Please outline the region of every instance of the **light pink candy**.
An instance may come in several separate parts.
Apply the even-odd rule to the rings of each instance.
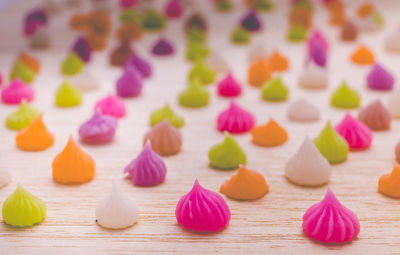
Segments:
[[[102,114],[109,115],[113,116],[117,118],[121,118],[125,116],[126,114],[126,108],[124,103],[123,100],[116,96],[110,95],[108,95],[108,96],[98,101],[95,106],[95,112],[98,108]]]
[[[178,224],[182,225],[186,228],[198,232],[217,232],[225,228],[229,223],[231,215],[229,207],[220,194],[206,189],[201,186],[197,179],[191,191],[182,197],[179,201],[176,207],[175,213]]]
[[[4,103],[11,104],[20,104],[23,99],[24,99],[29,102],[33,100],[34,98],[34,93],[35,95],[33,88],[25,84],[19,79],[17,78],[1,91],[1,98]]]
[[[336,131],[348,142],[350,149],[355,150],[361,150],[369,148],[371,144],[373,136],[370,128],[350,115],[351,114],[347,114],[343,119],[335,128]]]
[[[244,133],[250,131],[253,127],[255,123],[255,117],[250,113],[243,109],[232,100],[229,107],[226,111],[221,112],[217,120],[217,126],[218,130],[223,131],[227,131],[230,133]]]
[[[308,52],[310,53],[314,45],[313,44],[317,42],[320,43],[324,51],[327,52],[329,49],[329,44],[327,40],[321,33],[319,30],[314,30],[314,31],[310,37],[308,38],[307,45]]]
[[[343,243],[352,241],[353,238],[357,237],[360,231],[360,225],[356,214],[341,204],[335,196],[333,192],[328,188],[325,198],[320,202],[310,207],[303,216],[303,223],[302,225],[304,233],[311,238],[324,243]]]
[[[233,97],[238,96],[241,94],[242,90],[241,85],[234,79],[233,75],[229,72],[224,79],[223,79],[219,82],[217,87],[219,95],[226,97]]]

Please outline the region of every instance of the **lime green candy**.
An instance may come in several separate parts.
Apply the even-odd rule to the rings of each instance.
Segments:
[[[217,169],[224,170],[229,170],[238,168],[240,164],[246,164],[246,156],[239,145],[229,133],[225,132],[225,139],[222,143],[214,145],[209,151],[208,156],[209,156],[210,166]]]
[[[187,107],[194,108],[202,107],[208,105],[209,99],[209,94],[207,90],[200,83],[198,79],[191,83],[187,89],[180,93],[179,98],[179,103],[183,106]]]
[[[26,127],[34,120],[38,117],[40,113],[38,109],[31,107],[24,99],[17,110],[9,114],[6,118],[6,126],[10,129],[14,130],[18,130],[22,129]]]
[[[375,12],[373,14],[373,18],[377,25],[379,26],[383,26],[384,25],[384,21],[383,17],[379,14],[381,13]]]
[[[191,61],[200,61],[205,59],[209,56],[210,52],[210,50],[204,43],[196,42],[189,42],[186,54],[186,58]]]
[[[358,92],[348,86],[346,82],[343,82],[341,86],[336,90],[333,93],[331,97],[331,104],[335,107],[345,109],[353,109],[359,107],[360,103],[361,100],[359,95]]]
[[[140,22],[140,16],[135,10],[129,9],[127,9],[122,11],[119,17],[120,21],[124,23],[125,22]]]
[[[258,11],[270,11],[273,7],[273,5],[270,0],[256,0],[258,1],[254,1],[254,8]]]
[[[250,42],[251,36],[249,32],[243,28],[239,27],[235,29],[234,29],[231,35],[231,41],[235,44],[247,44]]]
[[[199,79],[199,80],[203,85],[207,85],[213,83],[216,77],[216,72],[201,61],[198,61],[194,66],[190,72],[189,75],[189,81],[193,83],[195,79]]]
[[[12,81],[16,78],[20,78],[23,82],[27,83],[31,83],[33,82],[35,78],[35,74],[31,69],[24,65],[21,61],[17,61],[14,66],[10,74],[10,80]]]
[[[207,38],[205,32],[198,28],[195,27],[188,29],[187,34],[187,38],[190,44],[191,43],[205,43]]]
[[[2,216],[5,223],[17,227],[25,227],[32,226],[43,221],[46,216],[46,206],[44,202],[39,198],[33,195],[26,190],[20,185],[18,185],[15,191],[4,201],[2,209]]]
[[[82,100],[82,94],[80,90],[76,87],[68,82],[69,81],[64,81],[63,83],[58,89],[56,93],[56,105],[62,107],[73,107],[81,104]]]
[[[162,121],[165,119],[169,119],[168,120],[174,127],[179,128],[183,126],[184,124],[184,119],[176,114],[175,113],[170,107],[167,103],[164,107],[153,111],[150,117],[150,125],[153,126]]]
[[[80,57],[75,53],[73,51],[64,61],[62,64],[61,73],[67,76],[72,76],[77,74],[83,70],[84,64]]]
[[[165,28],[166,24],[166,20],[164,16],[162,14],[155,10],[149,10],[142,14],[141,23],[143,29],[147,31],[159,31]]]
[[[321,132],[319,136],[313,140],[314,143],[319,150],[322,155],[327,159],[330,164],[334,164],[344,162],[347,158],[349,151],[349,146],[346,140],[340,135],[337,132],[332,126],[329,120],[325,127]]]
[[[288,40],[292,42],[301,42],[305,40],[307,36],[307,32],[306,28],[300,25],[295,25],[289,30],[288,35]]]
[[[287,88],[283,83],[280,77],[277,77],[272,80],[268,81],[263,85],[262,90],[262,97],[264,100],[271,101],[283,101],[287,99],[288,97],[288,93],[289,93]]]
[[[232,9],[232,5],[231,0],[219,0],[214,4],[216,5],[216,9],[221,12],[227,12],[231,10]]]

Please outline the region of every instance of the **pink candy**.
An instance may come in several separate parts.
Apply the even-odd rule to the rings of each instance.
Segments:
[[[91,118],[80,126],[79,130],[79,134],[81,139],[84,143],[93,144],[100,144],[110,142],[113,140],[118,124],[116,118],[112,116],[108,115],[103,115],[98,109]]]
[[[179,201],[176,207],[175,213],[178,224],[182,225],[186,228],[198,232],[217,232],[225,228],[229,223],[231,215],[230,210],[224,199],[217,193],[203,188],[196,179],[191,191],[182,197]]]
[[[24,99],[29,102],[33,100],[34,98],[34,93],[35,95],[33,88],[25,84],[19,79],[17,78],[1,91],[1,98],[4,103],[9,104],[20,104],[23,99]]]
[[[322,50],[326,53],[328,52],[329,48],[329,44],[327,40],[319,31],[320,30],[314,30],[314,31],[310,37],[308,38],[307,45],[307,49],[309,54],[315,43],[317,43],[321,45]]]
[[[233,97],[238,96],[241,94],[242,90],[241,85],[234,79],[233,75],[229,72],[224,79],[223,79],[219,82],[217,87],[219,95],[226,97]]]
[[[151,146],[151,142],[148,140],[144,148],[140,154],[125,168],[124,173],[128,173],[131,177],[132,181],[135,185],[144,186],[153,186],[162,183],[165,179],[167,170],[164,162],[162,158],[157,153],[153,151]]]
[[[371,70],[367,76],[367,85],[369,89],[376,90],[384,90],[389,91],[387,90],[392,90],[394,83],[394,79],[392,75],[380,65],[375,63]]]
[[[179,0],[170,0],[166,3],[165,8],[165,15],[169,18],[179,18],[181,15],[182,17],[183,9],[183,8]]]
[[[243,109],[232,100],[229,107],[226,111],[221,112],[217,120],[217,126],[218,130],[223,131],[227,131],[230,133],[244,133],[250,131],[253,127],[255,123],[255,117],[250,113]]]
[[[121,118],[125,116],[126,114],[126,108],[124,103],[119,97],[111,95],[108,95],[108,96],[98,101],[95,106],[95,111],[100,110],[101,114],[109,115],[113,116],[117,118]]]
[[[136,68],[132,67],[122,69],[124,70],[122,75],[117,82],[116,87],[116,91],[118,96],[127,98],[130,97],[134,97],[140,95],[143,86],[142,83],[142,77],[140,73]]]
[[[328,188],[325,198],[320,202],[310,207],[303,216],[303,223],[302,225],[304,233],[311,238],[324,243],[343,243],[352,241],[352,239],[357,237],[360,231],[360,225],[356,214],[341,204],[337,199],[332,191]]]
[[[357,150],[361,150],[369,148],[371,144],[373,135],[371,130],[364,124],[353,117],[349,114],[347,114],[343,119],[335,128],[336,131],[348,142],[350,149]]]

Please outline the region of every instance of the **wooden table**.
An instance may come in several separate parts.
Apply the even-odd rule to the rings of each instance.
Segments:
[[[377,58],[399,79],[400,56],[385,52],[382,39],[397,26],[400,1],[374,1],[386,20],[386,28],[375,34],[362,34],[356,43],[343,43],[338,38],[338,30],[327,25],[327,12],[320,6],[316,7],[315,22],[331,41],[331,51],[329,57],[330,83],[327,90],[317,92],[301,90],[298,86],[297,81],[305,56],[304,44],[289,44],[285,41],[287,6],[285,1],[276,1],[276,10],[262,16],[266,29],[253,37],[252,46],[262,41],[270,49],[277,49],[290,58],[292,68],[281,76],[290,89],[290,100],[283,103],[268,103],[261,100],[260,91],[247,85],[247,55],[251,46],[232,46],[228,39],[233,27],[245,12],[242,7],[229,14],[206,13],[211,21],[208,44],[228,60],[235,75],[244,84],[244,94],[236,101],[256,115],[258,124],[263,124],[272,117],[288,131],[290,138],[283,146],[272,148],[257,147],[251,143],[249,134],[235,136],[248,156],[248,168],[262,172],[270,186],[270,192],[262,200],[241,202],[225,198],[233,214],[228,228],[217,234],[198,234],[186,231],[176,223],[174,212],[178,199],[190,190],[196,177],[205,188],[215,191],[236,171],[217,171],[209,168],[207,153],[211,146],[223,140],[223,135],[216,130],[215,121],[219,112],[228,106],[229,100],[216,97],[216,86],[210,86],[211,100],[209,107],[196,110],[184,109],[177,104],[177,93],[187,87],[187,73],[192,65],[184,60],[185,47],[181,21],[171,22],[164,34],[177,45],[176,55],[164,59],[150,56],[149,49],[159,35],[147,34],[133,47],[150,60],[154,68],[154,76],[145,82],[144,94],[138,98],[125,100],[128,110],[128,116],[120,121],[115,143],[97,147],[81,145],[83,149],[94,157],[97,166],[95,179],[87,184],[76,186],[59,185],[52,180],[51,161],[64,147],[70,134],[78,139],[77,130],[80,124],[91,116],[94,102],[114,90],[115,82],[121,73],[120,69],[109,66],[109,53],[117,44],[116,38],[110,38],[106,52],[96,54],[89,66],[101,82],[101,90],[84,94],[84,102],[80,107],[62,110],[54,105],[54,92],[63,80],[60,74],[60,66],[76,36],[68,27],[68,20],[75,10],[66,10],[60,16],[50,18],[53,46],[49,51],[28,51],[42,61],[42,69],[34,84],[37,95],[33,105],[43,111],[45,122],[56,138],[54,146],[43,152],[22,152],[15,147],[15,132],[0,124],[0,168],[10,171],[13,177],[12,183],[0,191],[0,202],[12,193],[18,183],[45,201],[48,207],[47,218],[40,225],[25,229],[15,229],[0,223],[0,254],[133,254],[149,253],[182,254],[232,253],[287,254],[315,254],[325,252],[343,254],[400,253],[400,201],[382,196],[377,191],[378,178],[392,169],[394,146],[400,138],[400,121],[394,120],[390,131],[375,133],[372,147],[368,151],[351,153],[347,162],[334,166],[330,186],[341,202],[359,215],[361,230],[358,240],[344,246],[326,246],[313,242],[301,232],[302,217],[306,209],[323,198],[327,187],[305,188],[292,185],[283,176],[285,163],[299,147],[306,135],[314,138],[329,119],[336,125],[347,111],[330,108],[328,101],[330,94],[344,79],[362,93],[362,104],[365,105],[377,97],[385,100],[389,94],[366,91],[365,76],[369,69],[351,64],[348,57],[358,44],[365,43],[375,51]],[[136,187],[122,175],[123,168],[141,151],[143,135],[149,128],[149,116],[151,111],[164,105],[167,101],[187,122],[181,130],[184,138],[182,152],[175,156],[165,158],[168,169],[166,182],[160,186],[148,188]],[[104,229],[95,223],[95,209],[98,202],[109,193],[113,178],[124,193],[137,201],[140,213],[139,222],[131,228],[113,231]],[[16,1],[0,11],[0,70],[7,75],[20,49],[27,50],[27,42],[21,35],[22,14],[40,2],[36,1]],[[321,120],[312,124],[300,124],[289,121],[285,115],[289,102],[302,97],[313,101],[321,110]],[[17,107],[0,104],[0,118],[1,122]],[[353,14],[361,1],[350,1],[349,11]],[[118,12],[114,9],[113,16],[116,25]],[[88,10],[90,6],[84,6],[81,10]]]

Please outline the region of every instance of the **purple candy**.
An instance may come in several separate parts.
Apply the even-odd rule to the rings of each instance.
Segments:
[[[149,62],[148,62],[134,53],[129,59],[126,64],[125,67],[126,68],[130,68],[134,67],[135,68],[141,73],[142,77],[147,78],[151,76],[152,72],[152,68]]]
[[[367,85],[369,89],[374,90],[392,90],[393,88],[394,83],[394,79],[392,75],[380,65],[379,64],[375,64],[367,76]]]
[[[101,144],[111,142],[113,139],[118,125],[117,120],[115,117],[108,115],[103,115],[98,109],[91,118],[80,126],[79,130],[79,134],[81,138],[82,142],[89,144]]]
[[[142,83],[142,77],[138,70],[135,68],[126,68],[122,69],[124,70],[122,75],[117,82],[116,87],[117,95],[121,97],[134,97],[140,95],[143,86]]]
[[[262,25],[260,20],[256,12],[252,11],[251,11],[243,18],[241,22],[241,26],[245,29],[249,31],[257,31],[261,29]]]
[[[24,34],[28,36],[29,36],[33,35],[38,27],[47,25],[48,20],[46,12],[42,9],[37,9],[30,12],[25,16],[24,27]]]
[[[323,67],[327,66],[326,65],[327,58],[325,49],[322,43],[318,41],[315,41],[311,46],[311,48],[309,54],[309,59],[319,66]]]
[[[161,56],[165,56],[173,54],[174,50],[172,43],[163,38],[162,38],[158,40],[158,42],[153,46],[152,51],[152,53],[155,55]]]
[[[314,30],[314,31],[310,37],[309,38],[307,42],[308,52],[310,53],[313,46],[313,44],[317,42],[321,44],[325,52],[327,52],[329,49],[329,44],[327,40],[325,38],[319,31],[320,30]]]
[[[150,141],[147,142],[141,153],[124,169],[124,173],[128,173],[132,181],[135,185],[144,186],[153,186],[162,183],[165,179],[167,169],[165,164],[162,158],[155,152],[152,149]]]
[[[84,62],[89,62],[91,57],[91,49],[85,37],[81,36],[75,41],[75,42],[72,49]]]

